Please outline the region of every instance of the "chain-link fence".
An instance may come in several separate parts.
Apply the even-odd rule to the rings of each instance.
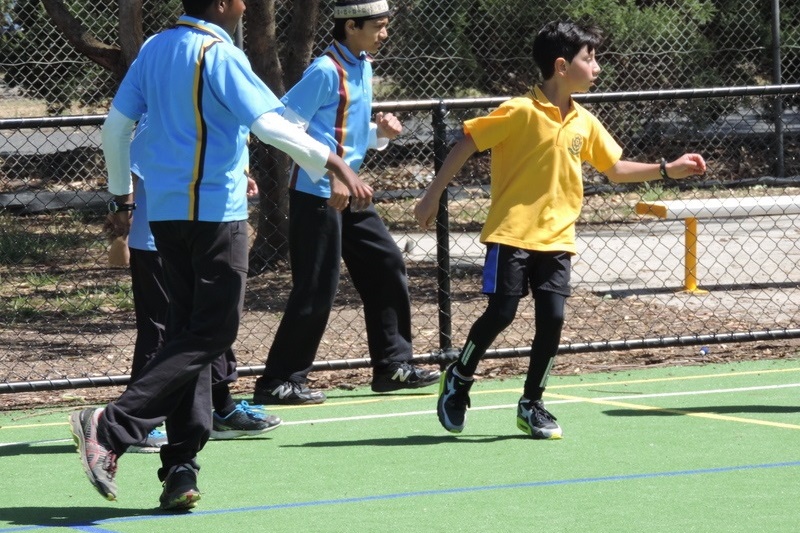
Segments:
[[[777,22],[767,2],[653,2],[645,8],[612,2],[600,13],[589,12],[590,1],[557,4],[492,0],[440,2],[396,1],[390,40],[376,62],[377,108],[399,115],[406,129],[387,151],[369,156],[363,173],[378,191],[376,204],[406,257],[412,294],[415,352],[421,357],[458,347],[486,303],[480,292],[482,250],[476,239],[488,207],[489,154],[475,156],[450,188],[448,208],[449,245],[416,231],[411,211],[416,198],[459,133],[462,121],[496,106],[501,99],[466,99],[520,93],[537,77],[529,59],[532,36],[543,23],[558,16],[592,16],[606,31],[609,39],[601,54],[602,93],[582,98],[625,148],[625,158],[651,162],[693,150],[706,156],[710,170],[702,179],[619,187],[587,168],[585,175],[586,204],[578,225],[579,253],[574,262],[573,291],[563,338],[564,352],[795,336],[798,319],[798,220],[796,215],[701,219],[696,235],[699,285],[708,292],[683,293],[686,241],[682,222],[637,216],[633,209],[640,200],[798,195],[800,172],[800,89],[797,85],[800,68],[800,6],[782,4]],[[13,13],[10,25],[4,17],[0,68],[0,156],[0,359],[1,391],[120,382],[129,371],[134,328],[128,271],[108,268],[102,226],[105,215],[105,171],[99,144],[100,115],[85,114],[103,109],[116,84],[114,76],[77,55],[52,26],[39,1],[0,2],[3,13]],[[242,327],[235,349],[245,374],[263,364],[291,285],[286,261],[278,261],[249,281]],[[367,349],[359,298],[345,274],[318,357],[319,366],[335,368],[365,364]],[[65,3],[101,41],[114,42],[116,4]],[[514,323],[493,345],[501,352],[523,353],[531,341],[532,308],[523,307]],[[145,34],[158,30],[179,12],[179,2],[145,2]],[[317,47],[327,42],[331,2],[321,3]],[[291,1],[276,1],[277,35],[287,30]],[[644,91],[695,87],[741,87],[655,96]],[[250,224],[256,229],[267,205],[254,204]],[[17,118],[46,116],[49,112],[64,115],[40,120]]]

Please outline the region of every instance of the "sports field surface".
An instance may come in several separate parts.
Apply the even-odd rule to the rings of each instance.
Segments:
[[[66,417],[73,408],[0,412],[0,533],[21,531],[148,532],[449,532],[787,532],[800,530],[800,359],[604,373],[551,378],[544,401],[565,431],[563,440],[533,441],[515,427],[516,404],[524,379],[480,380],[473,388],[466,430],[458,436],[442,430],[435,415],[435,389],[378,396],[365,389],[330,392],[328,402],[318,406],[271,409],[284,420],[283,426],[259,438],[209,442],[200,456],[199,486],[203,496],[195,510],[181,515],[156,510],[161,487],[156,477],[158,455],[125,454],[118,463],[119,501],[107,503],[88,483],[71,439]]]

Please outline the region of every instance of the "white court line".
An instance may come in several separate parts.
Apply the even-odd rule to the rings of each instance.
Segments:
[[[548,400],[547,405],[609,401],[617,401],[622,400],[670,397],[681,396],[695,396],[711,394],[739,393],[743,392],[769,390],[800,387],[800,383],[721,389],[680,392],[657,393],[651,394],[637,394],[587,398],[582,398],[555,400]],[[284,421],[282,425],[294,425],[315,424],[363,420],[379,419],[408,416],[429,415],[435,413],[435,409],[431,410],[394,413],[318,419],[297,421]],[[512,407],[516,407],[516,403],[512,404],[494,405],[470,408],[470,411],[505,409]]]
[[[685,396],[696,396],[712,394],[723,394],[782,389],[800,387],[800,383],[748,387],[662,393],[646,394],[635,394],[611,396],[548,400],[547,405],[578,403],[605,402],[625,400],[640,400],[644,399]],[[436,413],[435,409],[429,410],[413,411],[394,413],[328,418],[294,421],[284,421],[280,426],[289,426],[370,420],[414,416],[427,416]],[[14,446],[32,444],[71,442],[73,439],[61,439],[31,442],[0,443],[0,447]],[[469,411],[476,411],[506,409],[516,407],[516,403],[474,407]],[[5,429],[13,429],[7,425]]]

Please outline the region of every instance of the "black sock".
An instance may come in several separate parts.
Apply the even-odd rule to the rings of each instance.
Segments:
[[[226,417],[236,409],[236,405],[230,393],[229,389],[226,384],[224,387],[212,387],[212,404],[215,412],[222,417]]]

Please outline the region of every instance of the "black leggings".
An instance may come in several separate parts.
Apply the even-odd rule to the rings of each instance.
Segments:
[[[552,292],[539,290],[534,293],[535,313],[535,334],[532,344],[528,371],[524,389],[524,397],[535,400],[541,399],[553,360],[558,350],[564,318],[566,296]],[[520,300],[520,296],[510,296],[491,293],[487,309],[476,321],[473,325],[455,367],[459,374],[465,377],[470,377],[474,374],[483,355],[499,334],[509,326],[515,317]]]

